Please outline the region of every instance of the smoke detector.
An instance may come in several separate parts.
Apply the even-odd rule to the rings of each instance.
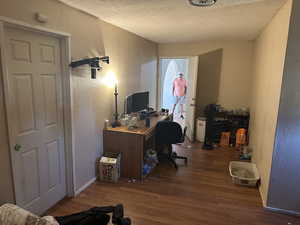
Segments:
[[[218,0],[189,0],[189,3],[194,6],[201,7],[206,7],[214,5],[217,1]]]

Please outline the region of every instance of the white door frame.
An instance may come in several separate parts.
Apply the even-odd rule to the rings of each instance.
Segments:
[[[8,71],[6,59],[5,44],[5,28],[10,27],[42,34],[58,38],[60,40],[61,48],[61,58],[63,102],[63,113],[64,135],[64,142],[65,144],[64,149],[65,153],[66,173],[66,192],[69,197],[75,196],[75,177],[74,173],[75,169],[74,152],[73,120],[72,109],[73,103],[71,71],[69,65],[71,61],[71,46],[70,48],[71,40],[71,35],[67,33],[62,32],[38,26],[33,25],[18,21],[5,17],[0,17],[0,41],[2,73],[3,81],[5,107],[6,113],[6,117],[9,140],[9,145],[10,149],[13,149],[13,144],[12,146],[11,140],[13,140],[12,131],[9,125],[10,121],[11,121],[8,104],[9,104],[8,97],[10,88],[8,84]],[[15,168],[14,163],[11,156],[11,161],[14,185],[16,185],[15,176]],[[10,150],[10,155],[12,152]],[[14,186],[15,190],[17,188]]]

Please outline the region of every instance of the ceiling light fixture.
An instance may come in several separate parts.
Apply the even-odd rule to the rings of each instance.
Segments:
[[[201,7],[206,7],[214,5],[217,1],[218,0],[189,0],[189,3],[194,6]]]

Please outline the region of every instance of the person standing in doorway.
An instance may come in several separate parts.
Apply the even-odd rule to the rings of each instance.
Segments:
[[[174,97],[174,103],[172,113],[174,114],[175,109],[178,104],[180,105],[180,116],[183,120],[184,119],[183,112],[184,112],[183,105],[184,105],[187,91],[187,83],[184,77],[183,73],[179,73],[179,77],[176,78],[173,82],[173,86],[172,93]]]

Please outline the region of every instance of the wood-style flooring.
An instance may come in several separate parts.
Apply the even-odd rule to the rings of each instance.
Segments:
[[[263,208],[258,189],[238,186],[232,184],[228,169],[229,162],[238,159],[238,155],[236,151],[232,149],[221,149],[210,151],[201,150],[200,145],[192,145],[192,148],[187,149],[179,146],[175,146],[176,151],[181,155],[189,156],[189,163],[187,167],[181,165],[177,171],[168,164],[162,164],[146,179],[144,183],[130,183],[123,178],[119,183],[115,184],[96,182],[75,198],[71,199],[65,199],[49,211],[50,214],[55,216],[68,214],[88,209],[94,206],[99,206],[112,205],[120,203],[124,204],[125,210],[125,214],[132,219],[134,225],[300,225],[300,218],[276,213],[268,211]]]

